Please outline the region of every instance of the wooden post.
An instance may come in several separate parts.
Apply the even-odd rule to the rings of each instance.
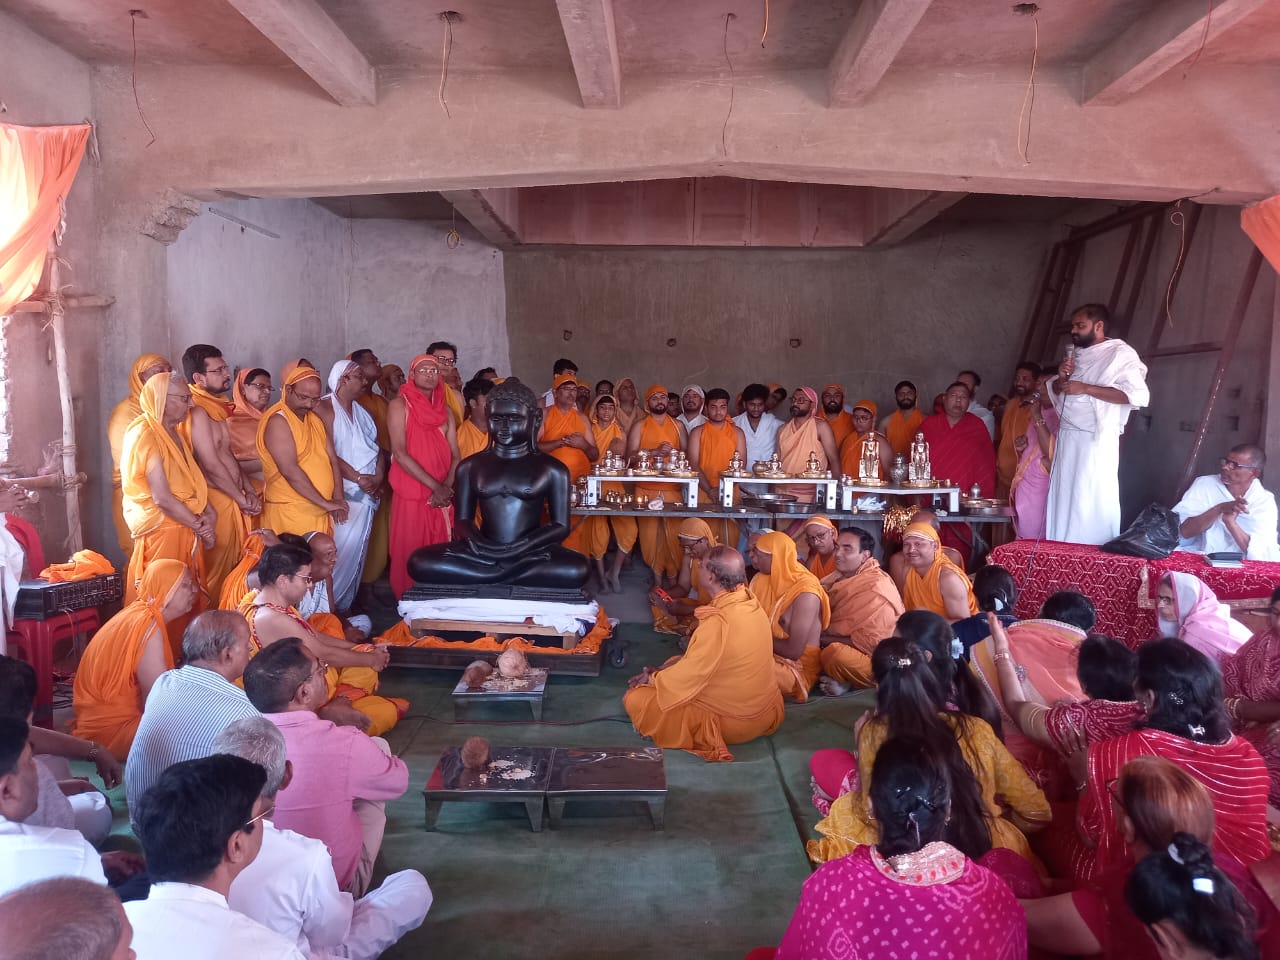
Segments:
[[[54,343],[55,361],[62,420],[62,472],[68,479],[77,477],[76,442],[73,406],[65,332],[64,313],[60,290],[60,267],[59,260],[60,246],[56,233],[50,240],[49,257],[50,327]],[[70,481],[64,490],[67,525],[67,556],[83,548],[78,484]]]

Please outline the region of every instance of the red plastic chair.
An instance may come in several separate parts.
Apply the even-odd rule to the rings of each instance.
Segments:
[[[56,644],[62,640],[74,638],[78,633],[93,633],[101,625],[97,608],[87,608],[81,610],[57,615],[46,620],[18,619],[7,633],[7,643],[11,653],[22,658],[33,667],[37,678],[37,691],[34,721],[36,725],[48,728],[52,727],[53,700],[53,661]]]

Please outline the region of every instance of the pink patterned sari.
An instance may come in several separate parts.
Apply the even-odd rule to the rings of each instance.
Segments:
[[[1033,416],[1028,425],[1026,433],[1027,444],[1018,462],[1011,485],[1010,496],[1015,515],[1014,519],[1015,531],[1019,539],[1041,539],[1045,536],[1046,524],[1046,506],[1050,480],[1049,473],[1041,462],[1046,453],[1041,450]],[[1042,409],[1043,417],[1050,435],[1051,445],[1047,455],[1052,460],[1060,420],[1053,407]]]
[[[1219,665],[1222,672],[1225,696],[1229,698],[1237,697],[1256,702],[1280,701],[1280,634],[1271,628],[1255,635],[1234,654],[1223,658]],[[1270,778],[1269,803],[1280,807],[1280,746],[1271,742],[1268,736],[1271,724],[1235,720],[1233,724],[1234,732],[1250,742],[1257,750],[1265,762]]]

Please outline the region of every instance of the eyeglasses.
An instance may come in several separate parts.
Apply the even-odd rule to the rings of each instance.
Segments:
[[[248,382],[244,384],[244,388],[251,388],[264,391],[268,393],[273,393],[276,391],[270,383],[256,382]]]
[[[1105,783],[1105,789],[1110,797],[1121,809],[1125,809],[1124,804],[1117,790],[1119,777],[1108,779]]]
[[[311,673],[309,678],[321,677],[325,675],[329,667],[328,661],[317,660],[317,666]]]
[[[1240,463],[1230,458],[1219,458],[1219,462],[1220,466],[1225,466],[1234,469],[1259,470],[1260,467],[1250,464]]]
[[[316,578],[307,575],[295,574],[294,576],[305,581],[308,585],[312,585],[316,582]]]
[[[253,817],[244,824],[241,829],[245,832],[251,832],[254,824],[271,816],[274,812],[274,803],[261,813]]]
[[[433,355],[437,362],[445,366],[452,367],[456,366],[457,362],[457,359],[439,355]]]

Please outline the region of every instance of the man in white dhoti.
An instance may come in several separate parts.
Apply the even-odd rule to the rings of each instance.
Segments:
[[[1260,477],[1265,461],[1264,451],[1253,443],[1234,446],[1221,461],[1219,474],[1202,476],[1195,479],[1174,509],[1181,522],[1179,549],[1196,553],[1239,552],[1251,561],[1280,561],[1280,549],[1277,544],[1277,505],[1274,495],[1262,486]]]
[[[1131,346],[1119,339],[1107,339],[1104,328],[1110,321],[1108,308],[1100,304],[1085,304],[1072,313],[1071,338],[1074,349],[1046,385],[1059,416],[1060,425],[1046,508],[1046,539],[1086,544],[1101,544],[1119,535],[1121,512],[1119,500],[1119,438],[1133,409],[1147,406],[1150,396],[1145,380],[1147,369]]]
[[[373,518],[378,506],[377,494],[385,479],[386,464],[378,445],[376,424],[371,416],[357,400],[364,388],[365,381],[358,365],[351,360],[339,360],[331,369],[328,380],[331,393],[317,406],[316,411],[329,429],[343,480],[343,496],[348,506],[348,521],[335,525],[333,534],[338,554],[332,577],[335,612],[349,609],[363,570]]]

